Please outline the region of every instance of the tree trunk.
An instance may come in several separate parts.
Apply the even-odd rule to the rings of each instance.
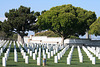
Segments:
[[[62,35],[62,40],[61,44],[64,45],[64,37]]]
[[[21,43],[24,44],[24,36],[21,36]]]
[[[18,42],[21,42],[19,43],[24,44],[24,36],[20,36],[18,33]]]

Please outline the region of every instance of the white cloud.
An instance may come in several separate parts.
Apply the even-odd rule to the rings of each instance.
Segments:
[[[0,17],[0,21],[3,21],[8,18],[4,17]]]

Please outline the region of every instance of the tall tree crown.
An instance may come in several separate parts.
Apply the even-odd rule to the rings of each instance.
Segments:
[[[36,20],[37,16],[39,16],[40,15],[39,12],[30,11],[30,7],[28,8],[28,7],[20,6],[18,9],[13,9],[8,11],[10,11],[5,13],[6,18],[9,18],[7,19],[7,23],[9,23],[9,26],[11,26],[12,27],[12,31],[18,33],[19,35],[24,36],[24,35],[27,35],[27,33],[24,32],[29,31],[31,29],[32,31],[33,27],[37,26],[35,25],[36,22],[35,20]],[[35,29],[37,29],[36,27]],[[34,25],[35,25],[35,26]],[[10,30],[11,30],[11,29]]]
[[[88,30],[90,25],[96,20],[96,16],[95,12],[84,10],[84,9],[79,7],[75,7],[70,4],[66,5],[65,5],[53,7],[49,10],[48,10],[42,14],[42,15],[38,17],[38,21],[37,24],[39,25],[40,29],[45,29],[43,30],[48,29],[49,29],[55,32],[56,33],[60,34],[59,35],[64,37],[65,38],[69,37],[67,36],[75,35],[79,36],[80,35],[84,35],[86,31],[87,30]]]

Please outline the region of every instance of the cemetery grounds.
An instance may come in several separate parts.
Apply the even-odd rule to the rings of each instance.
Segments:
[[[49,59],[48,57],[46,60],[46,66],[45,67],[100,67],[100,59],[98,59],[98,56],[97,58],[92,52],[91,55],[92,53],[94,57],[96,57],[96,64],[95,65],[91,63],[93,62],[91,61],[90,60],[82,48],[81,47],[81,51],[83,56],[83,63],[79,62],[79,57],[77,48],[78,47],[74,48],[74,50],[72,54],[71,64],[69,66],[67,63],[67,58],[69,53],[71,49],[70,47],[65,53],[59,61],[58,59],[58,63],[54,63],[54,56],[58,55],[57,54],[57,53],[52,57]],[[29,63],[27,64],[25,63],[25,59],[23,59],[23,57],[17,44],[18,43],[15,43],[18,56],[18,62],[14,62],[14,42],[12,42],[11,45],[9,56],[6,62],[6,67],[43,67],[42,65],[43,61],[42,60],[43,58],[42,57],[44,56],[41,56],[41,65],[39,66],[37,64],[37,60],[33,60],[32,56],[31,58],[30,56],[22,46],[21,44],[21,46],[24,50],[25,51],[27,56],[29,56]],[[4,56],[4,52],[5,54],[9,46],[9,43],[11,42],[9,42],[3,52],[0,57],[0,67],[2,67],[2,59]],[[4,45],[0,47],[0,49],[4,46]],[[61,51],[60,49],[59,53]],[[42,53],[40,54],[42,55]]]

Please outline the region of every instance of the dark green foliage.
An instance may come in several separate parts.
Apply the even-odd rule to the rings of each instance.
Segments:
[[[10,12],[6,12],[5,15],[7,19],[7,21],[4,21],[3,26],[3,30],[6,32],[13,32],[19,34],[21,37],[22,38],[27,35],[29,34],[25,32],[31,30],[32,30],[32,31],[37,29],[37,27],[35,26],[38,26],[34,24],[36,24],[36,19],[40,14],[40,12],[36,12],[32,11],[31,13],[30,8],[22,6],[21,6],[17,9],[12,9],[8,11]]]
[[[55,31],[53,32],[60,34],[58,35],[64,38],[64,39],[67,38],[69,38],[67,37],[73,35],[75,36],[84,35],[86,31],[87,30],[88,30],[90,25],[96,20],[96,17],[95,12],[85,10],[79,7],[75,7],[70,4],[66,5],[65,5],[53,7],[49,10],[45,12],[40,16],[39,15],[37,24],[39,25],[40,29],[46,30],[45,29],[49,30],[49,29],[53,31]]]
[[[29,31],[31,27],[33,24],[33,23],[37,23],[35,22],[36,18],[36,16],[35,18],[36,14],[35,15],[35,17],[33,12],[30,12],[30,8],[24,7],[25,6],[20,6],[20,8],[16,9],[9,10],[9,13],[5,13],[6,18],[8,18],[7,22],[9,23],[9,27],[10,26],[14,29],[12,30],[16,32],[20,35],[23,36],[27,34],[26,32],[25,34],[25,31]]]
[[[13,29],[12,25],[10,25],[9,21],[4,20],[4,23],[3,21],[1,28],[2,26],[2,31],[4,31],[5,32],[7,36],[6,37],[12,36],[13,35],[13,31],[12,33]]]
[[[90,30],[89,32],[90,34],[94,34],[97,35],[95,36],[100,35],[100,17],[90,26]]]
[[[40,13],[42,14],[47,11],[45,10]]]

